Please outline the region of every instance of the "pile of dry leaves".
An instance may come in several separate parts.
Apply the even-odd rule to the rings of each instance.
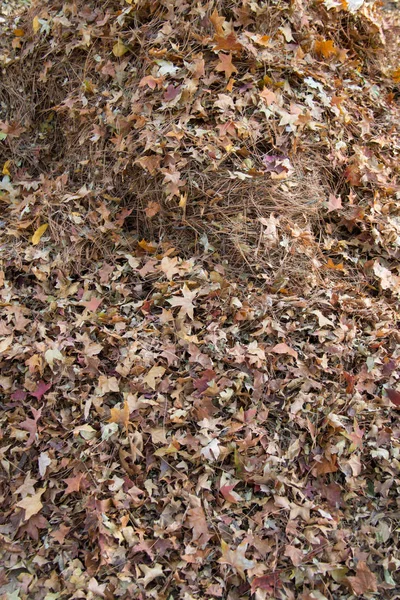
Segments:
[[[399,15],[363,0],[271,1],[235,0],[44,0],[3,24],[5,33],[0,42],[0,200],[1,204],[0,335],[0,600],[75,598],[197,600],[209,598],[303,600],[399,597],[400,446],[399,407],[400,188],[399,184],[400,112]]]

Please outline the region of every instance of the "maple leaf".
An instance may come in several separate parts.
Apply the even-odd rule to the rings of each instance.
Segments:
[[[206,445],[201,451],[201,455],[205,457],[207,460],[212,461],[218,460],[219,457],[221,453],[221,451],[219,442],[215,437],[211,442]]]
[[[171,84],[169,84],[166,91],[165,92],[163,97],[165,101],[171,101],[175,99],[176,97],[180,95],[182,88],[182,86],[178,85],[180,86],[175,87]]]
[[[236,52],[240,52],[243,48],[242,44],[238,41],[234,32],[231,32],[228,36],[218,35],[215,36],[214,40],[216,44],[215,50],[224,50]]]
[[[80,491],[82,486],[86,481],[84,478],[84,473],[78,473],[77,475],[72,477],[63,479],[62,481],[67,484],[67,487],[64,491],[65,495]]]
[[[226,23],[225,19],[224,17],[219,15],[217,10],[215,7],[214,10],[210,17],[210,20],[215,30],[218,35],[222,35],[224,30],[223,27]]]
[[[110,415],[109,423],[116,423],[128,429],[130,411],[128,402],[125,400],[123,404],[122,408],[117,407],[115,406],[110,409]]]
[[[376,576],[370,570],[367,565],[364,561],[360,561],[357,565],[356,572],[356,576],[349,576],[348,579],[353,591],[357,596],[361,596],[367,592],[377,592],[378,589]]]
[[[260,97],[264,99],[266,102],[267,106],[269,106],[275,102],[276,102],[277,98],[276,94],[272,91],[265,87],[264,87],[262,91],[259,93]]]
[[[29,520],[31,516],[36,514],[42,509],[43,505],[40,499],[44,492],[46,488],[40,488],[35,494],[31,496],[27,496],[22,500],[16,504],[16,507],[25,509],[24,520],[25,521]]]
[[[248,543],[244,541],[233,551],[224,540],[221,540],[221,545],[222,557],[217,561],[222,564],[226,564],[232,566],[239,574],[245,580],[245,570],[251,569],[255,567],[255,562],[246,558],[245,555],[247,549]]]
[[[236,483],[232,485],[224,485],[220,488],[220,492],[224,498],[226,500],[231,503],[235,503],[239,502],[243,500],[241,496],[237,493],[233,491],[235,486],[238,484]]]
[[[220,62],[215,67],[217,71],[223,71],[228,80],[234,72],[238,72],[236,67],[232,63],[232,53],[228,54],[220,53],[218,56]]]
[[[334,194],[330,194],[329,196],[328,207],[328,213],[334,211],[334,210],[338,210],[342,208],[342,202],[340,196],[335,196]]]
[[[157,386],[157,380],[161,378],[164,374],[166,370],[164,367],[160,366],[153,366],[143,379],[143,383],[147,384],[151,389],[155,390]]]
[[[275,594],[276,590],[282,586],[281,580],[278,573],[276,572],[254,578],[251,585],[251,589],[253,594],[257,589],[265,590],[269,594]]]
[[[192,321],[194,318],[194,308],[193,301],[196,296],[198,292],[195,290],[191,292],[185,283],[182,289],[182,293],[183,297],[178,297],[174,296],[167,301],[174,307],[180,307],[179,315],[182,317],[188,316]]]
[[[93,296],[89,301],[81,301],[80,304],[84,306],[87,309],[92,312],[95,312],[99,307],[103,300],[104,299],[98,298],[97,298]]]
[[[298,548],[295,547],[291,545],[286,545],[285,551],[284,555],[290,558],[294,566],[297,567],[303,562],[304,558],[303,552]]]
[[[314,48],[316,53],[321,56],[325,58],[330,58],[337,55],[338,50],[335,46],[333,40],[317,40],[314,44]]]
[[[172,280],[174,275],[179,273],[179,266],[178,268],[179,262],[178,257],[168,258],[170,257],[164,257],[161,262],[160,267],[161,270],[166,276],[170,281]]]
[[[345,271],[343,263],[341,263],[335,264],[331,258],[330,257],[325,265],[325,268],[333,270],[343,271],[344,272]]]
[[[66,526],[63,522],[57,530],[55,530],[51,531],[50,536],[58,542],[58,543],[63,544],[65,539],[65,538],[71,529],[71,527]]]

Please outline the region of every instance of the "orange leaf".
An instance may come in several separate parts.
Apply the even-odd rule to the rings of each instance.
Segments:
[[[147,217],[150,218],[154,217],[160,211],[161,207],[159,203],[157,202],[151,201],[144,210]]]
[[[335,46],[333,40],[317,40],[314,44],[314,49],[317,54],[325,58],[330,58],[337,55],[338,50]]]
[[[113,407],[109,410],[111,415],[109,421],[111,423],[116,423],[128,429],[129,421],[129,417],[130,411],[129,406],[127,401],[125,400],[122,408]]]
[[[335,265],[331,258],[329,258],[325,266],[325,268],[329,269],[334,270],[345,272],[345,270],[342,262]]]
[[[236,52],[240,52],[243,47],[241,43],[237,41],[236,35],[232,32],[227,36],[225,37],[221,35],[215,35],[214,41],[216,44],[215,50],[224,50]]]
[[[138,243],[139,247],[151,254],[155,253],[157,249],[157,247],[152,245],[152,244],[143,239],[139,242]]]
[[[215,8],[211,16],[210,15],[210,20],[215,30],[218,35],[222,35],[223,33],[223,26],[226,22],[224,17],[219,15],[217,9]]]

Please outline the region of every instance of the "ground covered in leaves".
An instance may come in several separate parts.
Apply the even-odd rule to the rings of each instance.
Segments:
[[[400,290],[399,85],[398,12],[361,0],[292,1],[212,0],[42,1],[16,16],[2,18],[3,35],[0,42],[0,201],[1,205],[0,336],[0,598],[6,600],[82,598],[193,600],[203,598],[305,600],[399,597],[400,462],[399,301]]]

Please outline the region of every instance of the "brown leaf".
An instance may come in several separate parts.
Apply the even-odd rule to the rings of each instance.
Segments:
[[[159,203],[158,202],[150,201],[145,209],[145,213],[148,218],[152,218],[153,217],[160,212],[161,207]]]
[[[357,566],[356,572],[356,576],[351,576],[347,578],[351,586],[354,593],[358,596],[360,596],[367,592],[377,592],[378,589],[376,576],[370,570],[367,565],[364,561],[360,561]]]
[[[231,53],[227,54],[221,53],[218,56],[220,62],[217,64],[216,69],[218,71],[222,71],[224,72],[227,79],[231,78],[232,73],[237,72],[237,68],[232,64],[232,55]]]
[[[226,22],[224,17],[219,15],[217,10],[216,7],[210,17],[210,20],[215,30],[218,35],[222,35],[223,33],[223,26]]]
[[[233,52],[240,52],[243,48],[242,44],[238,41],[234,32],[232,32],[227,36],[225,37],[221,35],[216,35],[214,39],[215,43],[216,43],[215,50],[225,50]]]
[[[192,507],[188,511],[188,525],[192,528],[193,532],[193,541],[198,543],[200,545],[205,545],[210,538],[211,537],[209,531],[204,511],[201,505]]]
[[[75,492],[79,492],[81,490],[82,482],[83,478],[84,480],[84,473],[80,473],[76,475],[76,476],[68,478],[63,479],[62,481],[67,484],[67,489],[63,491],[66,494],[70,494]]]
[[[285,343],[280,343],[280,344],[275,345],[271,352],[274,352],[278,354],[288,354],[292,356],[297,360],[298,354],[294,349],[290,347]]]
[[[226,564],[232,566],[240,575],[245,580],[245,570],[251,569],[255,567],[255,562],[246,558],[245,555],[248,546],[247,542],[243,542],[233,551],[224,540],[221,540],[221,545],[222,557],[217,561],[222,564]]]
[[[22,500],[16,504],[16,507],[22,508],[25,510],[24,521],[29,520],[31,516],[36,514],[42,509],[43,505],[40,499],[46,488],[40,488],[35,494],[31,496],[27,496]]]

